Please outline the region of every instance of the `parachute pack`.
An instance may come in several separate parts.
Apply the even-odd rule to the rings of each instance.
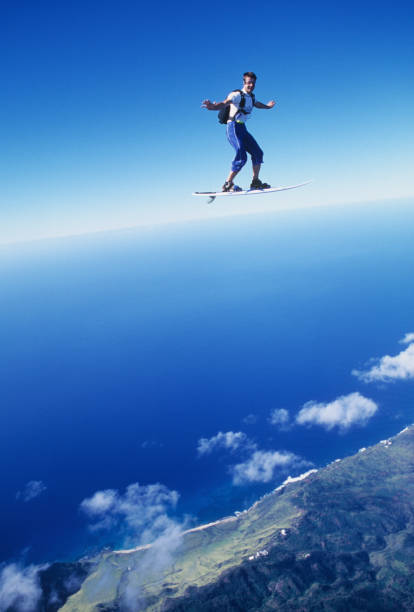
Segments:
[[[251,114],[249,112],[244,110],[246,102],[246,97],[245,92],[239,89],[232,90],[241,94],[241,99],[238,110],[233,120],[234,120],[239,112],[245,115]],[[218,116],[218,120],[220,124],[226,124],[229,119],[230,105],[228,105],[219,111]],[[253,106],[255,102],[255,98],[254,94],[250,94],[252,98]]]

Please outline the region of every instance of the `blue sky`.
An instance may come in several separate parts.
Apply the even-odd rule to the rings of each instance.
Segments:
[[[408,3],[304,2],[254,4],[241,1],[233,11],[221,2],[198,3],[76,2],[67,3],[22,1],[2,7],[0,45],[3,62],[2,127],[0,158],[1,242],[167,221],[287,207],[413,196],[413,125],[414,87],[412,78],[413,50],[412,30],[414,9]],[[200,109],[201,100],[207,97],[217,101],[238,85],[244,70],[254,70],[259,76],[256,91],[258,100],[276,99],[277,107],[271,111],[257,111],[249,126],[266,153],[262,177],[272,184],[286,185],[313,178],[314,185],[295,192],[225,203],[209,208],[189,194],[193,191],[221,187],[233,154],[214,113]],[[238,182],[247,186],[250,176],[246,167]]]

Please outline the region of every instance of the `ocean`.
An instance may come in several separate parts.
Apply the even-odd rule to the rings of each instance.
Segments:
[[[104,233],[1,247],[0,279],[1,385],[0,435],[1,483],[0,562],[20,558],[33,562],[72,559],[105,546],[123,545],[117,532],[90,531],[79,504],[99,490],[115,489],[122,493],[128,485],[160,483],[181,494],[174,516],[191,515],[192,525],[210,521],[243,509],[294,472],[320,466],[394,434],[414,421],[414,381],[365,383],[351,373],[371,360],[403,351],[402,337],[414,331],[413,244],[414,202],[406,200],[275,212]],[[232,467],[246,459],[248,450],[218,448],[200,457],[196,451],[200,438],[211,439],[220,432],[242,432],[256,450],[292,452],[304,460],[291,471],[277,468],[268,482],[232,483]],[[367,422],[346,428],[297,425],[294,417],[308,401],[327,403],[355,392],[373,400],[379,408]],[[270,416],[273,410],[287,410],[291,426],[271,425]],[[39,494],[25,501],[24,489],[31,480],[42,483]]]

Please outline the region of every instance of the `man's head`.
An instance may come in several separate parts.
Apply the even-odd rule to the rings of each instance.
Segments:
[[[257,78],[254,72],[245,72],[243,76],[244,85],[243,88],[247,93],[251,93],[254,90]]]

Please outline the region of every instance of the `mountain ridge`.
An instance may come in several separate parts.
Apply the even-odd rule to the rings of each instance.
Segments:
[[[395,436],[343,459],[334,461],[319,470],[285,482],[242,513],[183,533],[181,546],[172,554],[170,563],[160,569],[148,564],[151,547],[120,551],[104,552],[91,562],[92,569],[79,590],[71,595],[60,609],[64,612],[120,611],[145,609],[150,611],[219,610],[327,610],[410,610],[414,610],[414,587],[409,579],[414,569],[414,426],[409,426]]]

